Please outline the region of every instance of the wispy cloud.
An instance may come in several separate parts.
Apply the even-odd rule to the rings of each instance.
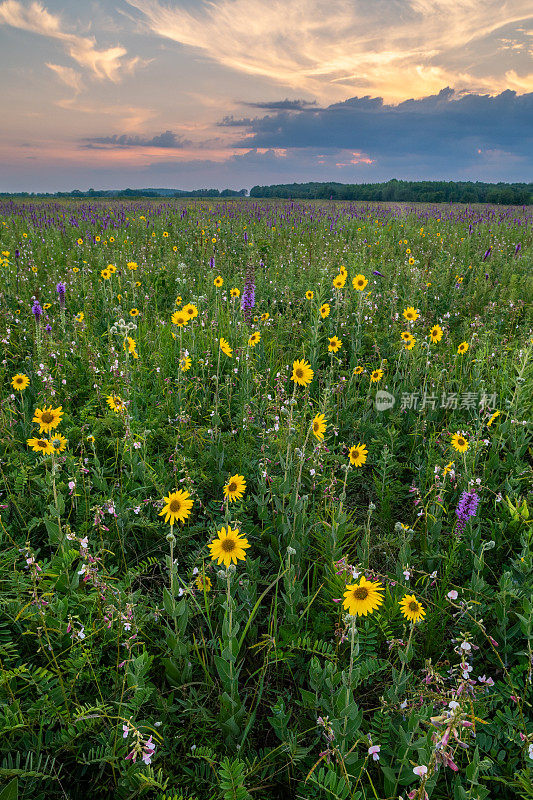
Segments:
[[[51,13],[39,2],[35,1],[26,6],[16,0],[4,0],[0,5],[0,23],[25,31],[53,39],[62,43],[68,55],[81,67],[88,70],[97,79],[118,82],[122,76],[131,72],[142,62],[138,57],[126,58],[127,50],[119,45],[105,49],[98,48],[94,37],[80,36],[65,29],[60,17]],[[75,79],[72,70],[56,65],[50,65],[62,81],[74,88]]]
[[[157,35],[197,49],[211,60],[247,74],[265,77],[296,89],[304,89],[321,98],[342,97],[350,90],[372,92],[394,101],[435,92],[446,85],[474,90],[498,91],[506,87],[504,67],[488,75],[486,65],[476,64],[470,52],[463,57],[464,64],[456,66],[461,50],[508,26],[522,22],[531,16],[531,0],[372,0],[292,0],[199,0],[189,9],[177,4],[163,4],[157,0],[126,0],[130,6],[141,12],[150,30]]]
[[[74,90],[76,96],[82,91],[83,86],[82,75],[77,71],[70,67],[68,67],[51,63],[47,63],[46,66],[53,71],[62,83]]]

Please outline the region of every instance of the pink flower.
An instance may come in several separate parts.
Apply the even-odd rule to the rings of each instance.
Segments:
[[[422,777],[427,774],[428,770],[428,767],[424,765],[420,765],[413,768],[413,773],[420,777]]]
[[[378,761],[379,759],[380,746],[378,745],[374,745],[368,748],[368,755],[372,755],[374,761]]]
[[[129,729],[128,725],[124,724],[123,725],[123,738],[127,738],[127,737],[129,734]]]

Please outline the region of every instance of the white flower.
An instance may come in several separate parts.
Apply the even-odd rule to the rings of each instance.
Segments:
[[[460,706],[460,705],[457,701],[451,700],[448,705],[450,709],[454,710]]]
[[[427,766],[424,765],[420,765],[413,768],[413,773],[419,776],[420,777],[424,776],[426,774],[428,770]]]
[[[458,593],[456,590],[452,590],[447,593],[447,597],[451,600],[456,600],[458,597]]]

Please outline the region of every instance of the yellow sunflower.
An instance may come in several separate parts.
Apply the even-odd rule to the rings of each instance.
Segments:
[[[133,355],[134,359],[138,359],[138,355],[136,351],[136,343],[133,338],[128,336],[124,341],[123,345],[123,349],[126,350],[129,354]]]
[[[82,312],[78,312],[78,313],[75,317],[75,321],[78,322],[82,322],[84,319],[84,313]]]
[[[223,285],[223,279],[220,275],[216,277],[215,278],[213,282],[216,287],[219,288]]]
[[[42,410],[38,408],[36,410],[32,421],[40,426],[40,433],[47,433],[56,428],[60,424],[63,413],[62,410],[62,405],[55,409],[50,406],[47,409],[45,405]]]
[[[360,365],[359,365],[354,368],[353,373],[355,375],[359,375],[363,373],[364,372],[364,368]]]
[[[232,357],[233,351],[229,344],[225,338],[220,338],[220,348],[225,355],[229,357]]]
[[[270,316],[268,312],[264,312],[260,317],[260,321],[266,321],[268,320]]]
[[[430,330],[430,336],[432,343],[436,343],[440,342],[443,337],[443,329],[438,325],[434,325]]]
[[[180,358],[179,363],[180,369],[183,373],[187,371],[191,368],[192,362],[191,358],[187,356],[184,356]]]
[[[136,308],[132,308],[129,313],[130,313],[130,316],[135,317],[139,315],[139,310]]]
[[[214,539],[209,545],[212,560],[216,560],[219,564],[229,567],[231,563],[237,564],[237,560],[245,560],[246,556],[245,550],[250,547],[246,538],[240,535],[238,529],[233,530],[229,525],[227,529],[223,526],[217,533],[218,538]]]
[[[462,354],[466,353],[469,348],[469,344],[465,341],[466,342],[462,342],[458,347],[458,351],[457,349],[458,354]]]
[[[343,288],[346,282],[346,277],[343,273],[336,275],[333,281],[333,286],[338,289]]]
[[[193,303],[189,303],[182,307],[182,313],[185,314],[188,319],[195,319],[198,315],[198,309]],[[180,300],[181,303],[181,297]]]
[[[133,261],[129,261],[131,262],[127,262],[127,268],[131,271],[135,271],[138,269],[138,265],[137,262]]]
[[[455,433],[452,437],[451,441],[452,445],[456,451],[461,452],[466,452],[469,446],[468,442],[464,436],[459,433]]]
[[[291,378],[297,385],[306,386],[310,384],[313,378],[314,372],[311,368],[309,363],[305,360],[295,360],[293,363],[293,370]]]
[[[117,413],[125,410],[126,406],[124,401],[117,395],[113,394],[106,397],[106,402],[111,409]]]
[[[243,476],[237,474],[229,478],[228,482],[224,487],[224,496],[231,502],[237,500],[241,500],[246,489],[246,482]]]
[[[490,418],[487,423],[487,426],[490,427],[496,419],[497,418],[500,416],[501,412],[498,410],[494,412]]]
[[[344,595],[343,607],[351,616],[366,616],[374,612],[383,602],[383,595],[384,589],[381,583],[376,581],[368,581],[363,575],[358,582],[347,586]]]
[[[248,340],[248,344],[250,347],[254,347],[259,343],[261,336],[262,335],[258,332],[253,332],[255,333],[252,333]]]
[[[416,341],[414,337],[411,337],[411,339],[405,342],[405,344],[404,349],[410,351],[414,348]]]
[[[170,522],[170,525],[174,525],[176,521],[183,522],[188,518],[191,512],[193,502],[188,491],[178,490],[170,493],[164,499],[165,505],[158,515],[165,517],[165,522]]]
[[[305,295],[306,299],[311,300],[314,298],[314,292],[310,290],[308,290]]]
[[[12,378],[11,383],[13,387],[16,391],[22,391],[26,389],[30,382],[28,376],[21,374],[17,374]]]
[[[212,583],[210,577],[204,575],[200,575],[195,579],[195,584],[196,588],[200,591],[205,591],[207,593],[211,591],[212,587]]]
[[[376,383],[380,381],[382,378],[384,374],[383,370],[379,369],[373,371],[372,372],[370,376],[370,380],[372,383]]]
[[[403,311],[403,315],[406,320],[411,321],[416,321],[419,317],[419,315],[418,310],[413,307],[408,307]]]
[[[336,336],[332,336],[334,337],[328,337],[329,344],[328,345],[328,351],[331,352],[336,353],[340,348],[342,344],[342,341]]]
[[[51,437],[50,441],[55,452],[62,452],[66,449],[67,445],[67,440],[62,434],[58,433]]]
[[[408,342],[409,341],[413,338],[412,334],[408,331],[404,331],[401,333],[401,337],[404,342]]]
[[[415,259],[412,257],[410,257],[408,261],[409,265],[414,265],[415,263]]]
[[[349,459],[352,466],[359,467],[363,465],[367,461],[368,451],[365,444],[360,443],[356,446],[352,446],[349,451]]]
[[[188,324],[189,319],[186,315],[183,310],[179,310],[174,312],[171,318],[172,323],[176,325],[181,328]]]
[[[110,278],[112,273],[107,269],[102,269],[101,272],[101,277],[105,280],[111,279]]]
[[[422,619],[426,613],[421,603],[416,598],[414,595],[405,595],[399,603],[402,614],[411,622],[415,623]]]
[[[313,420],[312,425],[312,431],[315,437],[320,441],[324,440],[324,435],[327,426],[327,422],[323,414],[317,414]]]
[[[230,294],[231,298],[239,298],[240,296],[240,290],[237,288],[235,287],[230,289]]]
[[[367,285],[368,281],[364,275],[358,274],[353,278],[352,282],[353,288],[357,291],[363,291]]]
[[[324,303],[320,308],[320,314],[322,318],[323,319],[329,316],[330,312],[330,307],[328,303]]]
[[[34,452],[39,452],[43,454],[49,455],[54,453],[54,448],[50,441],[46,439],[40,438],[32,438],[27,440],[27,444],[31,447]]]

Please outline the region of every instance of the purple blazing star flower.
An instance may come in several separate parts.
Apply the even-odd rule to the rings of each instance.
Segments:
[[[382,273],[377,270],[375,270],[371,273],[375,276],[385,277]]]
[[[483,262],[486,261],[491,254],[492,250],[492,246],[489,246],[489,247],[486,251],[483,257]]]
[[[43,314],[43,310],[38,300],[35,300],[32,307],[31,312],[34,315],[36,322],[39,322],[40,318]]]
[[[456,514],[458,518],[458,522],[457,529],[460,533],[464,532],[467,522],[476,515],[479,502],[479,497],[476,492],[463,492],[456,509]]]
[[[66,285],[64,282],[60,281],[56,286],[56,290],[59,296],[60,306],[64,308],[65,302],[66,289]]]

